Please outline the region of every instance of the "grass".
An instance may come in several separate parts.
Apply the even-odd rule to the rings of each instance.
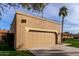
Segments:
[[[79,40],[77,39],[65,39],[64,43],[66,43],[71,44],[67,46],[71,46],[74,47],[79,48]]]
[[[27,50],[25,51],[17,51],[8,45],[9,44],[4,43],[0,43],[0,56],[34,56],[31,52]]]
[[[26,51],[0,51],[0,56],[33,56],[32,52],[31,54],[28,50]]]
[[[6,44],[0,44],[0,51],[13,51],[13,48],[11,48]]]

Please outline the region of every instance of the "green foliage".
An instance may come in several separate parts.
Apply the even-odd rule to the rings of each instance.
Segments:
[[[65,39],[64,43],[66,43],[71,44],[67,46],[70,46],[79,48],[79,40],[77,39]]]
[[[0,51],[11,51],[16,50],[14,48],[10,47],[7,43],[3,42],[0,42]]]
[[[48,3],[0,3],[0,16],[2,16],[2,10],[4,13],[6,9],[7,10],[6,8],[9,8],[10,10],[11,7],[15,9],[17,6],[18,8],[22,6],[23,7],[29,10],[32,10],[36,12],[42,12],[44,8],[47,4]]]
[[[7,43],[1,42],[0,43],[0,56],[33,56],[33,54],[29,51],[28,50],[24,51],[17,51],[10,47]]]
[[[60,16],[64,17],[68,15],[68,10],[64,5],[61,9],[60,7],[59,13],[59,17]]]
[[[29,10],[32,9],[33,11],[42,12],[43,10],[47,4],[48,3],[21,3],[22,7],[29,9]]]
[[[14,50],[14,33],[7,33],[6,36],[2,36],[2,40],[6,43],[4,43],[1,45],[5,45],[1,47],[7,48],[5,47],[4,46],[8,46],[7,49],[8,50],[10,50],[11,49]],[[3,48],[3,50],[4,50],[4,49]],[[10,49],[9,49],[9,48],[10,48]]]
[[[32,53],[27,50],[28,51],[0,51],[0,56],[34,56]]]

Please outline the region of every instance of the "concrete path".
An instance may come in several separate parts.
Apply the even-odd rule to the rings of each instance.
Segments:
[[[44,49],[34,50],[30,50],[34,55],[39,56],[79,56],[79,48],[76,48],[63,45],[57,45],[51,49]]]

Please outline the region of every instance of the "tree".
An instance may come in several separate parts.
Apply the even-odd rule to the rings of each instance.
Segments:
[[[12,3],[0,3],[0,18],[2,16],[2,12],[6,12],[4,11],[8,9],[5,8],[9,8],[13,7],[15,10],[15,7],[19,7],[19,4],[15,3],[16,4]]]
[[[48,3],[21,3],[22,6],[30,10],[31,8],[33,12],[37,12],[41,13],[42,11],[42,19],[43,17],[43,11],[46,5],[48,5]]]
[[[32,10],[34,12],[40,12],[38,13],[42,12],[42,19],[43,17],[43,11],[45,7],[47,4],[48,3],[0,3],[0,19],[1,21],[2,12],[5,12],[6,10],[6,8],[11,8],[11,7],[15,9],[17,6],[18,8],[22,6],[23,7],[29,10]]]
[[[15,10],[15,7],[20,7],[21,6],[29,10],[32,10],[34,12],[42,12],[42,18],[43,16],[43,11],[45,7],[47,4],[48,3],[0,3],[0,17],[2,14],[1,10],[2,11],[4,12],[6,9],[6,7],[10,7],[9,8],[13,7]]]
[[[68,14],[68,9],[64,6],[60,8],[59,13],[59,17],[60,15],[62,19],[62,23],[61,34],[61,42],[63,42],[63,31],[64,19]]]

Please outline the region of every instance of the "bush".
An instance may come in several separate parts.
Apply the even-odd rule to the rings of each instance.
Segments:
[[[2,38],[3,39],[5,43],[8,47],[9,48],[13,50],[14,50],[14,34],[12,33],[7,33],[5,37],[4,35]]]

